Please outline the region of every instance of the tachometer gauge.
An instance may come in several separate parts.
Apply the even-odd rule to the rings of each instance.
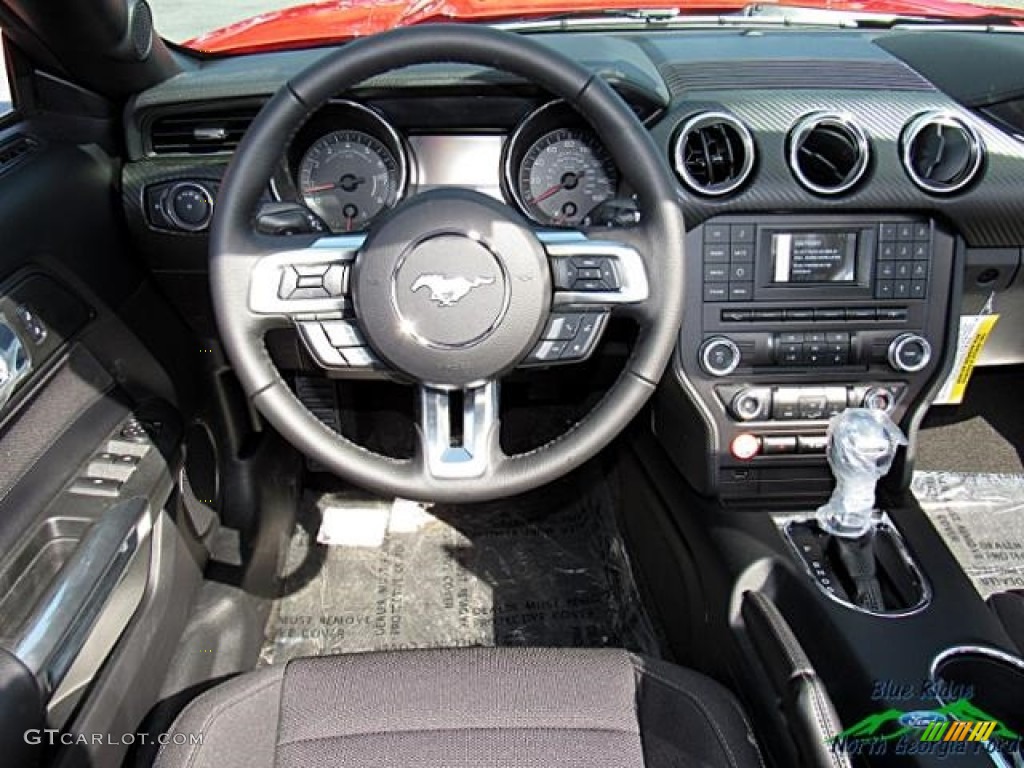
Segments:
[[[540,223],[558,226],[577,226],[596,206],[615,195],[618,179],[618,172],[608,152],[593,133],[587,128],[561,128],[546,133],[529,146],[522,158],[516,180],[517,196],[526,213]]]
[[[404,183],[404,171],[394,153],[381,141],[367,133],[356,130],[340,130],[326,134],[315,141],[306,152],[301,161],[298,174],[299,192],[308,207],[321,217],[333,231],[347,232],[365,229],[376,216],[395,205],[400,197]]]

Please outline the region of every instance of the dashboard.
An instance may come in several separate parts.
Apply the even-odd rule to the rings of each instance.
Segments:
[[[678,207],[687,225],[685,314],[676,360],[659,393],[654,424],[698,490],[736,498],[791,496],[801,488],[817,493],[829,480],[822,450],[826,421],[835,410],[854,405],[884,408],[905,425],[915,425],[950,363],[958,316],[993,304],[1002,317],[980,359],[981,364],[1024,363],[1024,278],[1020,274],[1024,228],[1024,77],[1024,35],[941,29],[727,28],[708,26],[640,32],[556,32],[535,36],[607,80],[636,113],[677,180]],[[368,81],[324,105],[294,137],[265,193],[267,205],[302,205],[323,232],[365,231],[402,201],[435,187],[456,186],[475,189],[512,206],[539,229],[629,227],[638,222],[637,202],[606,149],[570,106],[512,75],[472,66],[439,64],[400,70]],[[206,290],[206,234],[230,154],[266,100],[293,75],[330,51],[317,50],[211,59],[136,97],[127,109],[123,201],[129,226],[160,285],[202,338],[216,334]],[[942,52],[955,44],[961,66],[951,67]]]

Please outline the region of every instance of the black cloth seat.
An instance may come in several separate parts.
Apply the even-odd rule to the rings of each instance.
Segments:
[[[595,768],[741,767],[762,765],[753,734],[735,698],[719,684],[695,672],[618,650],[476,648],[358,654],[293,660],[285,667],[266,667],[225,682],[194,700],[176,721],[170,734],[202,734],[202,745],[167,744],[156,761],[157,768],[295,768],[326,765],[359,768]]]

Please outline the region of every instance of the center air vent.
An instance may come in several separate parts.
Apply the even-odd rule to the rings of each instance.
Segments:
[[[866,136],[860,127],[848,116],[840,114],[818,113],[806,117],[797,123],[791,131],[789,145],[789,164],[794,175],[801,184],[813,192],[824,195],[836,195],[851,189],[863,176],[867,169],[869,160],[869,144]]]
[[[983,157],[981,141],[973,129],[955,115],[933,112],[920,115],[909,123],[904,134],[902,149],[902,159],[908,175],[921,189],[938,194],[949,194],[961,189],[973,180],[980,169]]]
[[[167,115],[155,118],[152,122],[149,133],[151,151],[155,154],[205,154],[234,151],[258,111],[258,107],[243,107]]]
[[[700,194],[711,196],[721,196],[734,191],[744,183],[752,171],[755,158],[755,150],[752,137],[745,125],[729,114],[710,112],[698,115],[687,120],[677,133],[673,149],[674,167],[680,179],[692,190]]]

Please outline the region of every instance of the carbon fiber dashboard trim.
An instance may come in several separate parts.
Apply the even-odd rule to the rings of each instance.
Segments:
[[[675,127],[690,114],[713,107],[730,111],[749,126],[758,145],[759,163],[750,181],[740,192],[722,201],[698,197],[679,185],[679,198],[689,227],[723,213],[793,212],[921,212],[946,218],[962,233],[970,245],[980,247],[1019,246],[1024,240],[1024,145],[963,108],[941,93],[904,92],[896,96],[886,91],[854,90],[772,91],[706,91],[699,94],[700,101],[678,101],[652,132],[656,141],[668,150]],[[824,108],[849,113],[865,131],[872,146],[872,159],[864,180],[855,190],[826,200],[804,189],[795,181],[786,163],[786,136],[791,126],[805,115]],[[900,158],[900,137],[909,121],[922,113],[935,110],[950,112],[976,129],[984,145],[987,158],[976,182],[957,195],[941,198],[918,189],[906,174]]]

